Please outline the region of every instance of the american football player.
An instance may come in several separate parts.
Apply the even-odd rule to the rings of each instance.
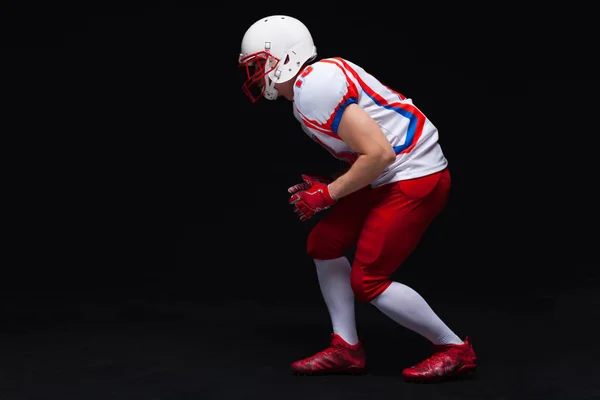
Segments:
[[[331,319],[332,328],[330,345],[322,351],[292,363],[291,370],[300,374],[359,373],[365,371],[366,353],[357,333],[354,308],[354,300],[371,304],[400,325],[417,333],[432,343],[433,354],[421,362],[402,371],[402,376],[409,381],[431,382],[475,372],[476,356],[469,336],[462,339],[435,313],[422,296],[410,287],[391,279],[392,274],[414,250],[428,227],[445,206],[452,185],[447,161],[438,140],[438,130],[423,112],[409,98],[387,86],[360,66],[342,57],[318,59],[313,37],[304,23],[290,15],[271,15],[254,22],[243,35],[238,64],[247,73],[242,88],[252,102],[284,98],[291,101],[293,114],[306,134],[336,157],[349,165],[348,170],[335,179],[303,175],[301,181],[288,189],[290,205],[301,221],[306,221],[322,210],[329,210],[308,234],[307,253],[314,261],[320,289]],[[344,254],[352,247],[356,248],[352,264]]]

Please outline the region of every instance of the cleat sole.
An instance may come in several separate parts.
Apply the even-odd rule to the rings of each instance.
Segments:
[[[455,372],[449,375],[442,376],[428,377],[403,377],[406,382],[417,383],[435,383],[445,381],[457,380],[461,380],[467,378],[473,378],[475,375],[477,369],[477,365],[465,365],[460,368]]]

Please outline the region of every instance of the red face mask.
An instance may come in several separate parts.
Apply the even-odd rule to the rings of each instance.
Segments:
[[[267,83],[267,74],[275,68],[280,61],[274,57],[269,53],[265,51],[260,52],[254,53],[243,58],[239,62],[239,67],[243,69],[245,73],[245,81],[242,86],[242,90],[250,99],[254,103],[262,97]],[[276,61],[270,70],[266,70],[267,60],[270,58]]]

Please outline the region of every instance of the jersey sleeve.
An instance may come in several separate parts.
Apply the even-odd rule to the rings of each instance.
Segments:
[[[356,85],[337,64],[320,61],[306,68],[296,81],[294,88],[294,104],[303,121],[308,127],[329,133],[336,134],[345,108],[352,103],[358,103],[359,91]]]

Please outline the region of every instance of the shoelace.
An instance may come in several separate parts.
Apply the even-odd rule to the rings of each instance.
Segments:
[[[447,355],[447,351],[439,351],[441,352],[434,353],[430,358],[426,359],[415,366],[415,368],[422,368],[429,365],[439,361],[444,361]]]
[[[311,359],[329,355],[336,353],[341,349],[336,346],[332,346],[325,349],[311,357],[309,358]]]

